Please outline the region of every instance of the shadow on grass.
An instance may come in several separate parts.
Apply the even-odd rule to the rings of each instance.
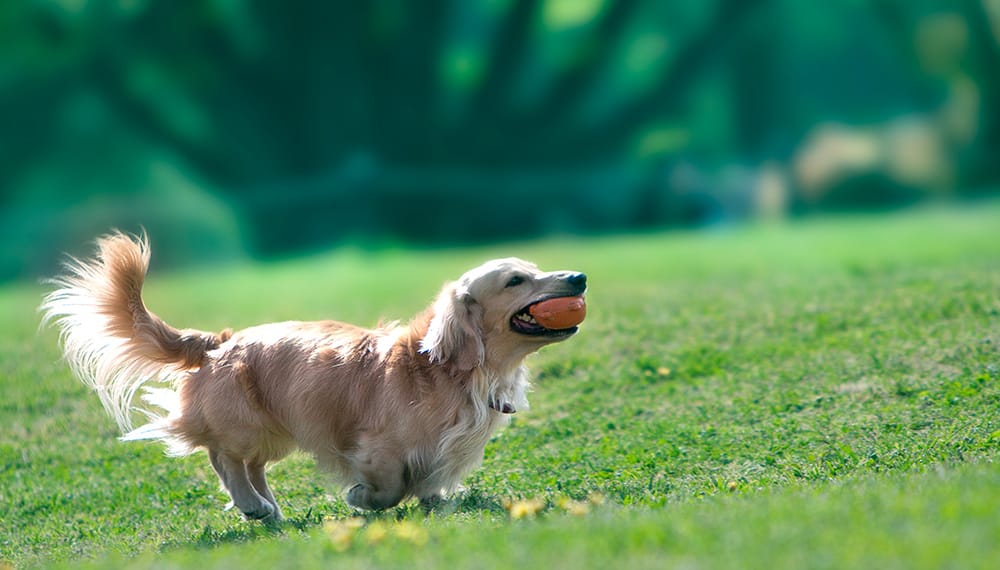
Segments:
[[[501,501],[476,489],[469,489],[450,499],[443,501],[430,510],[437,516],[446,516],[461,513],[478,513],[500,515],[506,514],[506,510]]]
[[[179,538],[175,540],[166,541],[160,545],[159,552],[164,553],[173,551],[193,549],[198,550],[210,550],[224,545],[231,544],[251,543],[263,539],[284,535],[287,530],[298,528],[307,528],[314,525],[305,524],[301,521],[290,521],[286,520],[279,523],[237,522],[240,526],[229,526],[218,528],[211,525],[206,525],[198,532],[187,538]]]
[[[475,490],[468,490],[452,498],[441,501],[428,509],[412,500],[386,511],[345,513],[344,509],[335,509],[333,513],[326,510],[310,509],[301,516],[287,518],[279,522],[266,523],[251,521],[242,521],[234,514],[232,526],[217,528],[207,525],[189,538],[164,542],[159,550],[163,552],[185,549],[207,550],[228,544],[248,543],[284,535],[290,531],[303,532],[322,526],[325,520],[332,518],[341,519],[356,517],[364,519],[367,523],[375,521],[395,521],[429,517],[444,518],[456,515],[477,513],[497,515],[505,515],[506,511],[501,501],[496,498]]]

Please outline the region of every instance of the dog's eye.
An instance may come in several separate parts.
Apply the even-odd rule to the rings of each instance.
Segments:
[[[520,276],[512,276],[504,287],[508,287],[506,288],[518,286],[524,282],[524,278]]]

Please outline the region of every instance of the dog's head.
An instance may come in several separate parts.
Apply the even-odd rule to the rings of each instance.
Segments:
[[[501,367],[519,363],[524,357],[545,345],[567,339],[577,332],[577,326],[559,329],[546,328],[530,317],[530,306],[553,298],[582,296],[586,290],[586,275],[573,271],[542,272],[534,264],[515,258],[491,260],[465,273],[458,281],[446,285],[435,302],[429,328],[421,343],[421,349],[435,362],[450,362],[460,370],[470,370],[485,363]]]

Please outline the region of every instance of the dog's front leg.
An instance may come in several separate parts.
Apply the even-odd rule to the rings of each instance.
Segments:
[[[433,494],[419,497],[419,503],[421,508],[426,512],[432,511],[440,507],[444,502],[444,496],[440,493]]]
[[[357,466],[361,481],[356,484],[348,490],[346,497],[348,504],[356,508],[367,510],[382,510],[390,508],[398,504],[405,495],[404,464],[395,457],[390,457],[369,453],[364,457],[358,458]]]
[[[349,505],[364,510],[384,510],[397,505],[401,500],[403,496],[402,489],[382,488],[375,487],[368,483],[358,483],[349,489],[346,499]]]

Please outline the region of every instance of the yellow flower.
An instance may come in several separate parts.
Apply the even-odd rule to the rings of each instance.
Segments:
[[[329,525],[324,528],[334,549],[339,552],[344,552],[350,547],[353,540],[353,531],[341,525]]]
[[[327,535],[334,549],[339,552],[343,552],[350,548],[355,535],[355,531],[363,526],[365,521],[363,518],[356,517],[351,519],[341,520],[329,518],[324,521],[323,528]]]
[[[575,516],[583,516],[589,513],[590,507],[588,503],[580,501],[575,501],[565,497],[560,497],[556,503],[558,507]]]
[[[600,506],[604,504],[606,500],[604,494],[594,492],[588,495],[588,501],[591,505],[596,506]]]
[[[423,546],[428,542],[429,536],[426,528],[418,524],[408,521],[402,521],[394,527],[394,533],[396,537],[409,542],[417,546]]]
[[[539,513],[544,508],[544,502],[539,499],[531,499],[512,502],[509,507],[509,512],[512,519],[519,519],[528,517],[532,517]]]
[[[386,525],[380,521],[375,521],[368,526],[364,533],[364,538],[368,545],[375,545],[384,540],[388,533]]]

